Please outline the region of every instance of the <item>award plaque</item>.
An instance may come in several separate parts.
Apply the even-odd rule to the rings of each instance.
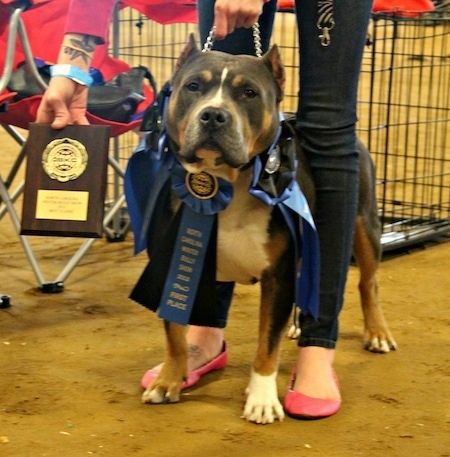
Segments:
[[[47,125],[32,123],[29,129],[29,135],[25,146],[27,160],[22,212],[21,235],[41,235],[97,238],[102,237],[109,147],[110,127],[95,125],[72,125],[60,130],[56,130]]]

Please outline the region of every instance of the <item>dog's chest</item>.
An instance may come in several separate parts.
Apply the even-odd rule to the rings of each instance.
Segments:
[[[240,177],[234,187],[234,194],[233,199],[228,208],[219,214],[218,228],[217,261],[217,281],[233,281],[244,284],[250,284],[260,279],[263,271],[271,264],[266,247],[269,242],[268,227],[271,218],[272,208],[253,197],[247,191],[249,183],[248,177]]]

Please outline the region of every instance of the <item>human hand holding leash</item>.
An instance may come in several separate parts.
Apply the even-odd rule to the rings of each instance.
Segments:
[[[215,17],[214,22],[215,34],[215,38],[219,40],[224,38],[238,28],[250,28],[256,23],[263,10],[264,0],[242,0],[238,1],[222,0],[217,0],[215,4]]]

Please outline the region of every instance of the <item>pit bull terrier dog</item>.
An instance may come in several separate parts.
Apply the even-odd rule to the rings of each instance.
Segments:
[[[279,212],[275,209],[250,195],[248,191],[252,177],[252,169],[249,165],[254,157],[268,150],[274,142],[280,125],[279,106],[282,99],[285,73],[276,44],[262,57],[236,56],[213,51],[200,52],[192,35],[180,57],[171,81],[173,89],[167,108],[165,126],[173,154],[186,171],[195,175],[202,172],[225,180],[233,186],[233,198],[227,207],[218,214],[216,276],[217,281],[232,281],[244,284],[261,283],[260,322],[258,344],[249,382],[243,418],[256,423],[271,423],[276,419],[283,420],[284,413],[277,394],[276,380],[281,338],[286,328],[293,306],[295,258],[291,234]],[[354,243],[354,255],[361,271],[359,285],[364,321],[364,345],[370,351],[383,353],[395,348],[396,344],[387,326],[378,302],[376,274],[380,256],[380,224],[377,213],[373,167],[368,151],[359,143],[361,158],[360,196]],[[183,381],[187,376],[187,348],[184,325],[164,320],[167,342],[167,349],[163,366],[157,378],[145,391],[142,398],[144,403],[178,402]],[[297,178],[313,212],[314,206],[314,187],[304,157],[296,141],[298,165]],[[180,203],[173,194],[165,214],[172,217]]]

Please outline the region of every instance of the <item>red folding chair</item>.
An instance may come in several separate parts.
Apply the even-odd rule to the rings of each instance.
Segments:
[[[39,58],[49,62],[56,62],[62,37],[69,0],[0,0],[0,69],[3,69],[0,80],[0,125],[20,147],[16,158],[5,179],[0,175],[0,220],[8,212],[18,234],[24,250],[41,290],[50,293],[63,291],[64,282],[92,245],[95,239],[85,239],[79,248],[62,269],[53,282],[45,279],[29,237],[20,235],[21,222],[14,204],[23,193],[24,181],[13,187],[17,174],[25,158],[24,146],[26,139],[17,129],[27,129],[30,122],[34,121],[42,95],[36,95],[16,101],[14,92],[8,91],[8,85],[14,72],[20,64],[26,63],[37,83],[45,90],[46,86],[36,67],[34,58]],[[108,53],[108,43],[98,47],[91,66],[101,71],[105,82],[118,74],[130,70],[130,66],[124,62],[113,58]],[[91,124],[106,124],[111,126],[112,136],[116,137],[124,133],[137,128],[140,124],[140,118],[127,123],[114,122],[97,117],[88,112],[88,118]],[[105,215],[103,223],[105,231],[111,230],[107,226],[119,212],[125,203],[125,198],[122,192],[109,207]],[[144,88],[146,98],[136,110],[141,113],[153,100],[154,95],[149,86]],[[109,161],[116,178],[123,178],[124,172],[117,160],[111,155]]]

